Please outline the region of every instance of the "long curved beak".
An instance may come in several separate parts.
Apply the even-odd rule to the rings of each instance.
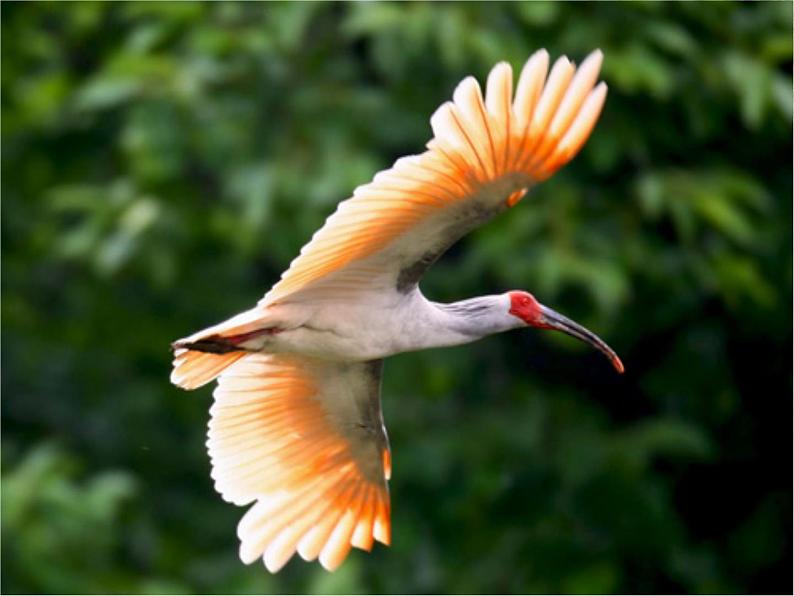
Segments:
[[[539,322],[546,328],[560,331],[589,344],[593,347],[602,352],[611,362],[618,373],[624,373],[624,367],[620,359],[614,351],[602,340],[596,335],[587,329],[577,323],[549,308],[540,304],[541,317]]]

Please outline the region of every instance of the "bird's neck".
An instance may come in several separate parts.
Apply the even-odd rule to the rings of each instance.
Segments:
[[[510,305],[510,297],[506,294],[472,298],[448,304],[436,303],[430,303],[436,311],[436,321],[438,325],[436,332],[437,346],[457,345],[470,342],[489,335],[525,326],[521,320],[509,313]]]

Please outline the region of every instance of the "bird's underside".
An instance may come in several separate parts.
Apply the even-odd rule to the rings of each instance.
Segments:
[[[175,355],[172,382],[189,390],[217,379],[207,441],[216,489],[231,503],[251,506],[238,525],[241,558],[246,564],[261,558],[271,572],[279,569],[296,553],[333,571],[354,547],[370,550],[374,541],[390,544],[390,453],[380,407],[381,358],[399,352],[468,342],[488,334],[520,326],[507,295],[486,297],[445,306],[426,301],[416,286],[424,272],[460,237],[516,204],[531,186],[549,177],[580,150],[596,122],[607,92],[604,83],[595,85],[601,62],[601,52],[593,52],[578,69],[561,57],[548,74],[548,55],[542,50],[531,57],[522,70],[514,95],[511,67],[503,62],[495,66],[488,77],[485,98],[474,78],[466,78],[430,119],[434,135],[423,154],[400,159],[340,204],[275,285],[253,309],[174,343]]]

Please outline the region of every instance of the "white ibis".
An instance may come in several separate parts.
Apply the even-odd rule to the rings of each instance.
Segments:
[[[495,333],[528,327],[558,330],[585,341],[605,354],[620,373],[624,369],[617,355],[593,333],[537,301],[529,292],[515,291],[445,304],[429,301],[417,286],[422,275],[457,239],[518,203],[530,187],[548,178],[580,150],[600,114],[608,90],[603,82],[595,85],[602,59],[601,51],[592,52],[578,69],[565,57],[559,58],[548,73],[549,54],[543,49],[531,56],[522,70],[513,97],[511,66],[498,63],[488,75],[485,99],[475,78],[467,77],[430,119],[434,136],[423,154],[402,158],[340,204],[273,287],[254,308],[176,342],[172,383],[189,390],[217,379],[207,441],[215,486],[225,500],[240,505],[252,504],[239,523],[240,557],[246,564],[261,558],[269,571],[277,571],[297,552],[308,561],[318,559],[327,570],[336,570],[353,547],[370,550],[375,540],[390,544],[390,450],[381,412],[380,391],[383,358],[398,353],[467,343]]]

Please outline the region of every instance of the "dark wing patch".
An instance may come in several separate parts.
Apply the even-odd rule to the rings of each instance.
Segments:
[[[479,227],[509,207],[506,201],[495,204],[487,205],[478,202],[465,206],[468,208],[462,210],[461,214],[450,223],[439,236],[438,243],[430,250],[426,252],[416,261],[400,269],[396,282],[396,289],[403,294],[411,292],[417,285],[426,271],[454,244],[461,238],[474,229]]]

